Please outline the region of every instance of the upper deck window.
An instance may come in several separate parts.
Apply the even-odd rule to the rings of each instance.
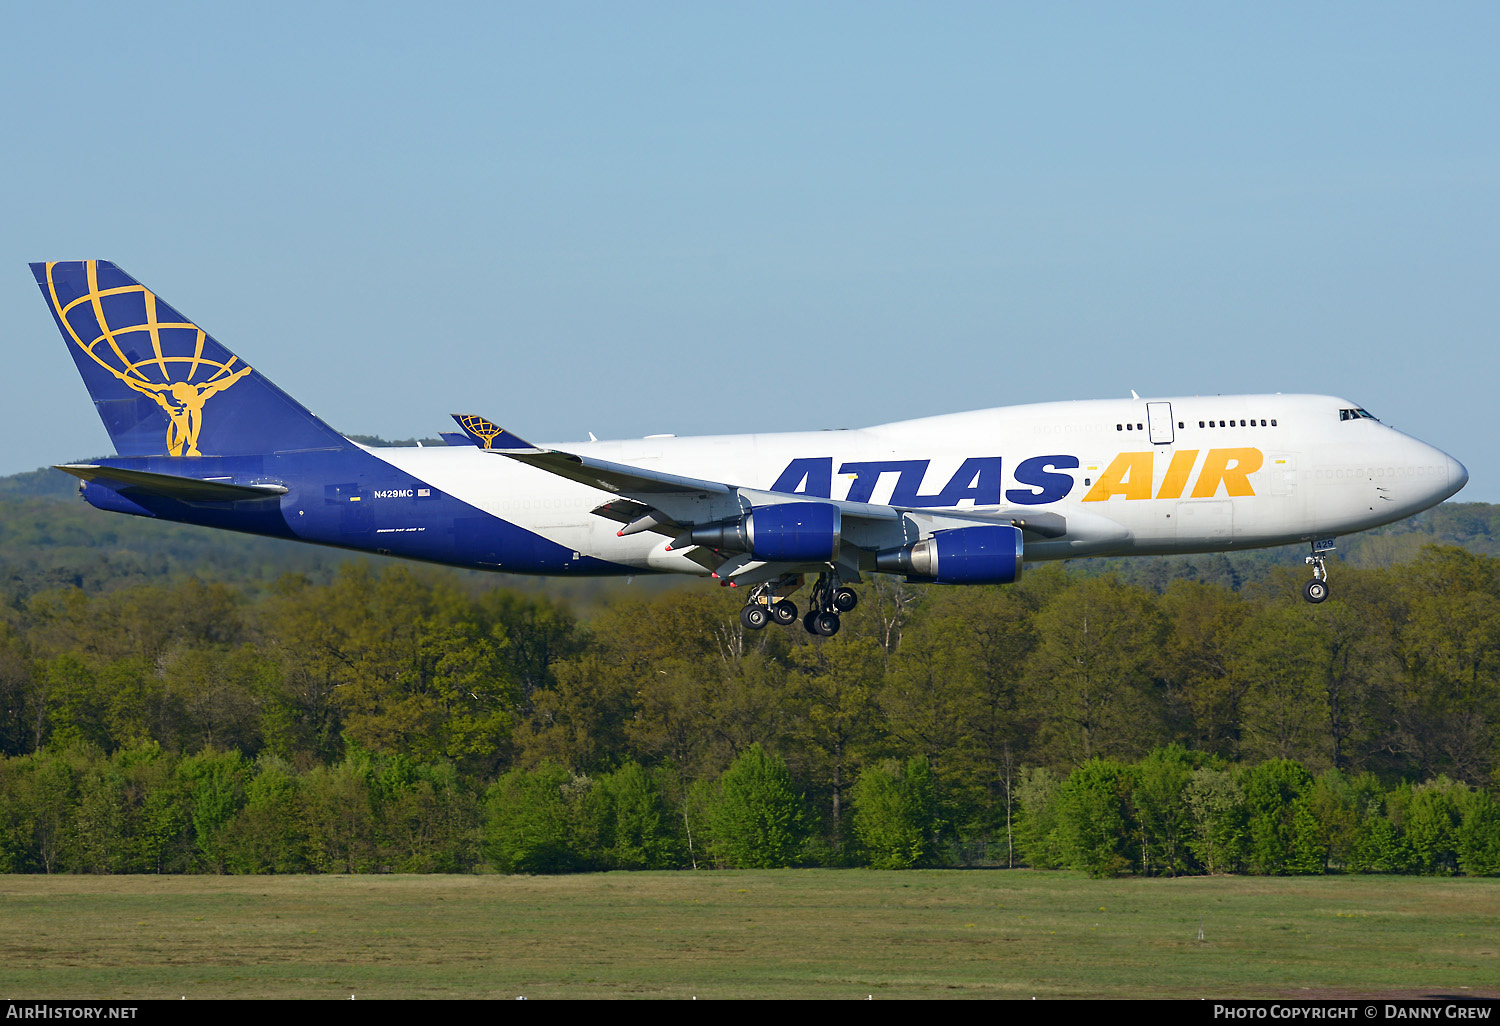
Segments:
[[[1277,420],[1272,420],[1251,418],[1237,420],[1233,419],[1198,421],[1199,428],[1218,428],[1240,426],[1256,427],[1277,426]],[[1363,417],[1371,417],[1366,411],[1341,411],[1341,413],[1357,414]],[[1177,427],[1181,428],[1185,427],[1184,422],[1179,422]],[[1341,419],[1352,419],[1348,416],[1342,416]]]

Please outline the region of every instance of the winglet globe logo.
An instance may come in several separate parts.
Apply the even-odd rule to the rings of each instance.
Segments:
[[[198,440],[208,402],[252,371],[231,354],[219,361],[205,354],[205,332],[175,312],[141,284],[133,284],[100,289],[97,261],[85,261],[87,291],[63,306],[53,276],[54,263],[46,265],[50,302],[73,343],[126,387],[152,399],[167,416],[166,450],[171,456],[200,456]],[[160,307],[169,316],[165,321],[157,315]]]
[[[503,433],[503,429],[482,417],[471,415],[463,415],[458,418],[461,425],[464,429],[483,442],[483,449],[491,449],[495,438]]]

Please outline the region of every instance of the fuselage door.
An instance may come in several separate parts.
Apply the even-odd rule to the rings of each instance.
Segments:
[[[1166,402],[1153,402],[1146,404],[1148,426],[1150,441],[1153,445],[1173,443],[1175,438],[1172,416],[1171,404]]]

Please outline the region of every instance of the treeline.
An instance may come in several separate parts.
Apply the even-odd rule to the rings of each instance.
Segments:
[[[1180,751],[1190,774],[1226,774],[1251,798],[1241,774],[1294,761],[1312,781],[1346,780],[1368,830],[1405,829],[1404,793],[1489,794],[1500,764],[1500,560],[1452,548],[1429,548],[1413,563],[1378,571],[1335,567],[1333,599],[1315,607],[1300,601],[1301,573],[1284,571],[1242,589],[1179,581],[1159,592],[1054,566],[1029,568],[1021,584],[999,588],[920,587],[873,579],[835,639],[784,629],[744,632],[735,614],[741,595],[711,586],[619,599],[585,622],[541,595],[476,589],[446,573],[348,563],[323,584],[294,574],[261,589],[200,581],[14,594],[0,606],[0,764],[8,789],[69,768],[74,815],[86,818],[83,780],[106,779],[198,820],[202,803],[168,797],[194,785],[196,768],[234,759],[232,820],[276,794],[303,803],[266,823],[316,822],[325,788],[375,788],[376,795],[430,793],[457,836],[493,836],[494,788],[541,787],[597,803],[630,774],[635,789],[655,789],[671,863],[738,864],[715,838],[706,795],[752,750],[782,769],[797,803],[796,859],[831,864],[880,860],[851,812],[886,773],[890,802],[937,802],[916,862],[1080,864],[1067,829],[1046,842],[1045,781],[1057,781],[1056,801],[1084,768],[1114,767],[1121,820],[1099,812],[1105,835],[1143,838],[1112,850],[1114,871],[1164,872],[1160,844],[1130,825],[1144,815],[1131,774],[1161,750]],[[1173,849],[1172,871],[1276,870],[1254,846],[1250,828],[1215,861],[1183,842]],[[564,845],[566,868],[625,865],[596,824]],[[3,823],[33,823],[6,851],[28,851],[61,820],[6,809]],[[534,866],[460,845],[433,866]],[[142,865],[31,854],[13,864],[34,869]],[[1327,836],[1327,865],[1361,869],[1364,848]],[[345,868],[417,868],[375,845]],[[322,840],[277,865],[330,869]],[[1479,798],[1453,798],[1456,831]],[[129,801],[95,798],[100,808],[131,809]],[[210,868],[178,857],[161,866]],[[391,772],[409,783],[374,785]],[[1442,865],[1470,872],[1454,853]],[[575,808],[564,821],[594,823]]]
[[[964,588],[909,586],[884,577],[870,581],[838,637],[824,641],[787,628],[746,633],[735,616],[741,594],[707,586],[619,600],[586,622],[544,597],[497,588],[475,592],[418,569],[347,564],[326,585],[289,575],[264,593],[190,579],[175,585],[137,585],[97,594],[61,588],[0,605],[0,755],[85,743],[110,752],[152,740],[169,752],[232,748],[253,756],[265,750],[300,766],[338,761],[346,743],[424,763],[447,759],[480,778],[549,760],[587,774],[634,760],[648,766],[670,763],[691,779],[714,775],[757,740],[775,746],[797,775],[836,804],[854,769],[873,759],[926,756],[943,777],[992,794],[1006,765],[1074,766],[1094,757],[1135,758],[1169,743],[1238,763],[1290,757],[1311,768],[1373,773],[1383,781],[1447,776],[1470,784],[1494,785],[1500,720],[1500,559],[1435,547],[1411,564],[1385,570],[1337,568],[1332,601],[1314,607],[1300,601],[1300,573],[1239,591],[1180,581],[1161,594],[1051,566],[1030,569],[1019,586]]]
[[[251,761],[235,751],[176,756],[152,744],[107,755],[78,747],[0,761],[0,872],[289,873],[458,872],[554,873],[593,870],[855,865],[886,869],[972,864],[1080,869],[1095,876],[1238,872],[1265,875],[1348,873],[1500,875],[1500,807],[1490,793],[1445,779],[1387,789],[1372,777],[1329,770],[1314,778],[1295,760],[1274,760],[1238,770],[1172,746],[1129,764],[1093,758],[1064,777],[1036,767],[1006,781],[1006,831],[979,854],[960,826],[964,815],[924,757],[865,765],[851,787],[850,838],[840,847],[831,844],[785,763],[754,744],[717,777],[686,784],[666,766],[651,771],[632,761],[592,778],[549,763],[507,771],[487,786],[458,774],[451,762],[424,765],[356,750],[334,765],[299,771],[272,754]]]

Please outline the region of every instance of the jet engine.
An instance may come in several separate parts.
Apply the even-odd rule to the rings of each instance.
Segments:
[[[950,584],[1011,583],[1019,578],[1022,570],[1023,543],[1021,529],[1008,525],[978,525],[939,531],[925,539],[902,547],[879,552],[876,559],[877,569],[883,572],[906,574],[914,578]]]
[[[688,534],[691,544],[730,551],[747,552],[756,559],[771,562],[825,562],[833,560],[839,552],[841,519],[838,507],[827,503],[803,502],[758,507],[738,518],[692,528]]]

